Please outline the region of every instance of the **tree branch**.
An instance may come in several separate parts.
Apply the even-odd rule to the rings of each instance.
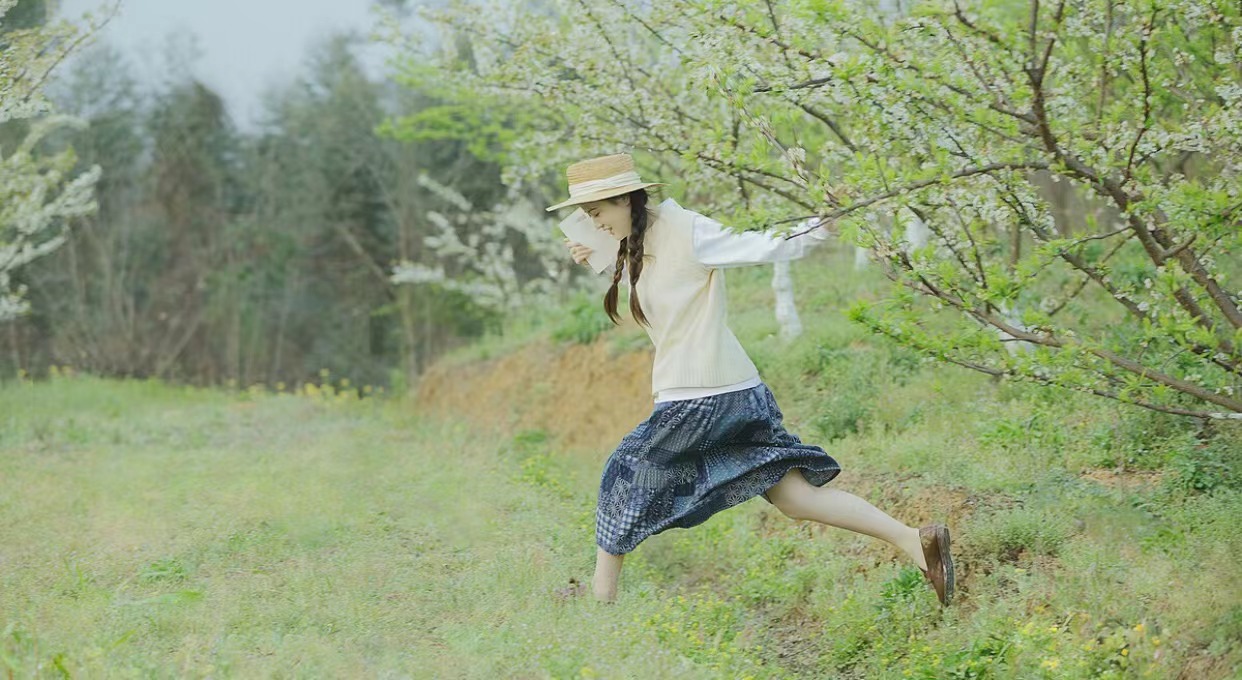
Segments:
[[[1021,163],[995,163],[984,166],[968,168],[954,172],[946,178],[938,178],[917,181],[857,202],[823,215],[808,215],[780,220],[774,223],[796,222],[817,217],[826,222],[831,222],[856,211],[891,198],[902,195],[933,185],[944,184],[955,179],[1002,170],[1033,169],[1046,169],[1048,164],[1039,161]],[[788,235],[789,239],[814,230],[814,227]]]
[[[1143,88],[1143,114],[1139,129],[1131,143],[1121,182],[1123,186],[1131,178],[1134,165],[1134,157],[1138,144],[1150,126],[1151,118],[1151,86],[1148,68],[1148,44],[1158,10],[1153,4],[1152,12],[1146,24],[1141,27],[1139,45],[1140,66]]]

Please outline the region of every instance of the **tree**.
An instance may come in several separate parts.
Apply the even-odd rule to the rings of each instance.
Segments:
[[[132,374],[136,352],[146,341],[139,329],[144,315],[134,299],[145,273],[139,269],[147,245],[162,233],[148,227],[138,216],[143,215],[141,181],[146,147],[142,134],[142,100],[129,65],[115,48],[100,43],[86,51],[48,85],[48,96],[57,109],[86,121],[86,127],[61,129],[55,136],[56,143],[74,149],[81,164],[104,168],[95,188],[98,210],[80,218],[63,246],[23,271],[30,288],[31,313],[17,326],[27,340],[12,347],[15,354],[26,348],[26,366],[69,360],[78,368],[105,374]]]
[[[418,180],[442,198],[449,209],[428,211],[427,217],[437,230],[424,238],[425,249],[438,263],[434,266],[407,260],[400,261],[393,267],[392,282],[403,284],[434,283],[446,289],[464,293],[477,304],[499,311],[530,304],[536,305],[558,296],[570,274],[561,243],[550,231],[541,210],[525,198],[512,193],[487,210],[479,210],[460,193],[423,174]],[[520,249],[519,256],[537,265],[538,276],[526,277],[521,275],[514,249]]]
[[[496,165],[464,154],[460,140],[397,141],[375,134],[387,111],[417,112],[428,100],[369,79],[353,51],[356,36],[332,34],[311,48],[303,74],[265,93],[265,119],[258,133],[236,131],[219,96],[193,77],[197,53],[193,33],[178,32],[166,39],[159,76],[149,88],[135,82],[129,62],[107,44],[77,60],[49,83],[48,96],[57,108],[90,123],[84,127],[62,127],[39,142],[41,151],[73,148],[80,162],[105,168],[96,186],[98,211],[77,219],[64,244],[21,269],[19,281],[29,286],[30,313],[8,325],[0,347],[16,369],[65,364],[100,375],[157,376],[202,384],[291,384],[322,378],[324,369],[364,387],[411,380],[438,354],[494,326],[498,312],[476,305],[464,294],[432,286],[403,286],[390,280],[391,265],[401,260],[428,261],[423,239],[434,231],[427,210],[447,210],[439,196],[417,179],[427,171],[479,206],[492,206],[503,193]],[[528,258],[514,237],[514,272],[523,281],[544,273],[537,258]],[[0,127],[0,148],[7,152],[25,137],[26,128]]]
[[[965,5],[949,0],[912,3],[903,17],[880,14],[871,3],[849,0],[805,0],[759,3],[688,0],[637,4],[608,0],[566,0],[539,14],[498,2],[458,2],[423,14],[450,36],[469,38],[474,60],[468,65],[437,52],[428,54],[464,88],[539,112],[530,129],[512,142],[508,178],[536,178],[549,167],[601,148],[633,147],[654,153],[657,163],[673,164],[684,188],[735,209],[739,228],[795,222],[814,215],[836,223],[844,240],[868,249],[894,284],[888,299],[853,306],[851,318],[929,355],[992,375],[1066,387],[1167,412],[1200,417],[1242,418],[1242,315],[1236,281],[1242,273],[1242,182],[1242,90],[1239,86],[1240,7],[1222,0],[1172,2],[1093,0]],[[1064,183],[1099,206],[1077,226],[1060,220],[1040,182]],[[914,215],[930,232],[926,247],[912,247],[897,227]],[[1007,342],[1027,343],[1031,351],[1007,352]]]
[[[97,209],[92,190],[101,172],[97,165],[75,176],[71,174],[78,161],[71,147],[49,155],[42,155],[39,145],[55,128],[83,126],[81,119],[52,113],[42,91],[51,72],[91,34],[66,21],[44,26],[28,10],[22,27],[10,30],[4,25],[6,15],[17,6],[16,0],[0,0],[0,89],[0,127],[19,131],[21,139],[10,152],[0,147],[0,322],[10,321],[29,311],[25,285],[14,283],[13,277],[20,268],[60,247],[65,241],[68,221]]]
[[[32,298],[38,309],[23,327],[32,338],[30,354],[51,362],[71,362],[75,367],[105,375],[151,376],[214,380],[237,368],[237,307],[245,305],[246,295],[233,284],[238,252],[247,249],[243,231],[229,228],[241,194],[236,178],[236,140],[219,97],[188,74],[194,46],[184,37],[168,41],[162,64],[172,66],[154,91],[143,91],[133,78],[129,63],[105,43],[82,57],[48,89],[57,106],[89,122],[89,126],[58,135],[57,143],[76,149],[86,161],[107,169],[98,185],[98,211],[81,221],[64,247],[28,270]]]

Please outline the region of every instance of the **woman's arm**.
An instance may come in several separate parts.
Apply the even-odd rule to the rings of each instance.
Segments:
[[[830,232],[821,224],[811,231],[793,238],[778,236],[769,231],[731,232],[718,221],[702,215],[694,217],[693,230],[693,247],[695,255],[699,262],[708,267],[724,268],[798,259],[830,237]],[[817,218],[811,218],[798,224],[793,230],[799,231],[817,223]]]

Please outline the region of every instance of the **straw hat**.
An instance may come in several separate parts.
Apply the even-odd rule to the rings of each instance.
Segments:
[[[594,158],[574,163],[567,167],[567,176],[570,199],[547,208],[548,212],[562,207],[585,203],[623,194],[646,187],[666,184],[657,182],[643,183],[636,172],[632,156],[623,153]]]

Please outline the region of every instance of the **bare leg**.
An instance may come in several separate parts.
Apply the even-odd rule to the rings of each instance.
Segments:
[[[603,602],[611,602],[616,601],[619,575],[623,564],[624,555],[614,555],[597,546],[597,561],[595,573],[593,579],[593,592],[596,599]]]
[[[922,550],[918,528],[906,526],[858,496],[835,488],[814,486],[807,482],[800,469],[794,467],[768,491],[768,496],[779,510],[791,518],[810,520],[879,538],[892,544],[908,555],[915,564],[924,570],[928,567]]]

